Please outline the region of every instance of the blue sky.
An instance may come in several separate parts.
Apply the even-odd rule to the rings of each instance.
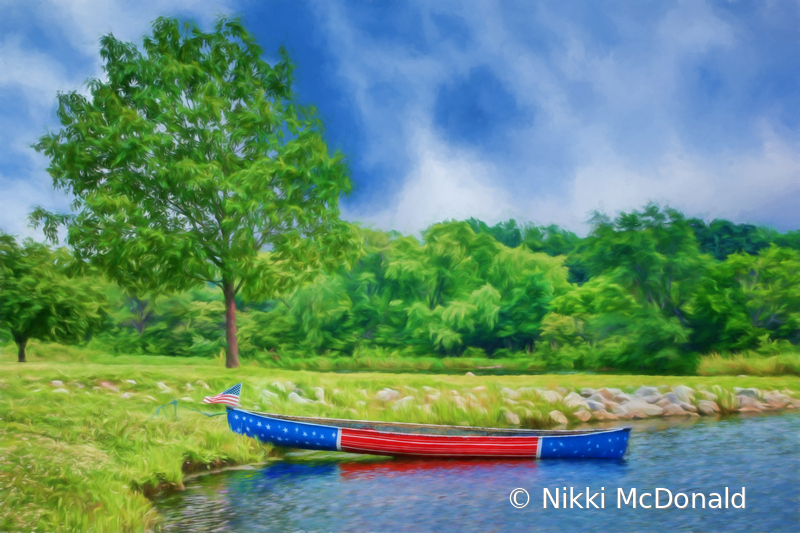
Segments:
[[[640,207],[651,200],[675,206],[689,215],[768,224],[781,230],[800,229],[800,5],[797,1],[577,2],[396,2],[207,1],[183,0],[177,2],[100,0],[0,2],[0,229],[13,234],[37,235],[26,227],[26,216],[35,205],[66,211],[70,198],[52,190],[46,160],[29,147],[44,131],[58,127],[54,112],[56,91],[82,90],[85,79],[101,75],[97,41],[106,32],[138,43],[157,15],[182,16],[209,27],[218,14],[240,15],[269,55],[283,43],[297,63],[296,91],[301,102],[316,105],[326,125],[329,145],[347,155],[356,189],[343,203],[345,218],[382,228],[415,232],[438,220],[475,216],[492,223],[509,218],[542,224],[557,223],[584,234],[589,213],[599,209],[611,214]]]

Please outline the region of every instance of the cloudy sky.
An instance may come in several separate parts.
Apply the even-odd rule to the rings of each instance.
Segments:
[[[317,107],[326,125],[329,145],[347,155],[356,189],[344,202],[345,217],[378,227],[413,232],[442,219],[477,217],[492,223],[510,218],[542,224],[557,223],[584,234],[592,210],[610,213],[639,208],[650,200],[669,204],[693,216],[768,224],[781,230],[800,229],[800,1],[781,1],[491,2],[354,1],[348,2],[256,1],[55,0],[0,1],[0,230],[19,235],[35,235],[25,221],[34,205],[66,211],[70,199],[52,189],[45,159],[29,147],[45,131],[59,127],[54,113],[56,91],[82,90],[85,80],[101,75],[97,39],[106,32],[138,43],[157,15],[188,17],[209,28],[219,14],[239,15],[269,54],[283,43],[296,61],[298,98]]]

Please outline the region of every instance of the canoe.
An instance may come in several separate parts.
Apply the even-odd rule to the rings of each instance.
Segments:
[[[631,427],[604,429],[562,430],[526,430],[385,422],[280,415],[227,407],[227,420],[232,431],[277,446],[293,448],[391,456],[511,458],[621,458],[626,451]]]

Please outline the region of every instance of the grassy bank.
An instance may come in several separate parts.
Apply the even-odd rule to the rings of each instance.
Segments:
[[[164,417],[148,420],[158,406],[177,398],[183,404],[201,409],[201,398],[239,381],[245,382],[241,404],[246,408],[267,409],[274,412],[350,418],[500,426],[510,424],[506,413],[517,413],[522,425],[545,426],[551,423],[546,413],[553,409],[562,410],[572,422],[571,410],[560,403],[550,404],[524,391],[513,406],[501,394],[501,388],[539,387],[546,388],[617,387],[628,391],[641,385],[668,386],[683,384],[696,388],[750,387],[800,390],[798,377],[720,377],[551,374],[520,376],[484,376],[362,373],[338,374],[263,368],[250,365],[230,371],[209,360],[143,357],[114,358],[115,365],[77,361],[72,356],[60,362],[38,360],[22,365],[13,362],[12,354],[4,352],[0,363],[0,530],[95,531],[142,530],[157,526],[157,518],[147,497],[162,489],[181,486],[186,473],[223,465],[260,462],[281,452],[229,432],[223,417],[208,418],[192,411],[179,411],[178,421]],[[391,404],[374,400],[376,392],[387,386],[413,398],[408,406],[393,409]],[[315,399],[322,388],[324,401],[298,405],[287,400],[287,393],[297,389],[303,397]],[[470,404],[467,409],[459,409],[457,396]],[[206,411],[221,411],[220,407],[205,406]]]

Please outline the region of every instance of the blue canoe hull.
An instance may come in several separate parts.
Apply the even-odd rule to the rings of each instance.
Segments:
[[[277,446],[313,450],[337,451],[378,455],[432,457],[530,458],[534,459],[557,458],[583,459],[588,458],[619,459],[626,453],[630,427],[606,429],[563,431],[512,430],[493,428],[470,428],[455,426],[376,422],[289,416],[255,412],[236,408],[228,408],[227,417],[231,431]]]

